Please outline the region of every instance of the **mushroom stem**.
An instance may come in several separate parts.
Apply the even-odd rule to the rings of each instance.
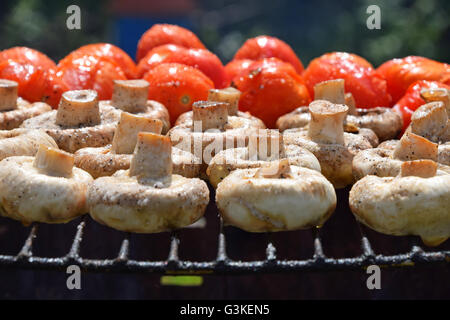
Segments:
[[[227,87],[229,88],[219,89],[213,89],[209,90],[208,99],[208,101],[211,101],[228,103],[228,115],[236,115],[238,110],[238,105],[241,93],[238,89],[231,87]]]
[[[209,129],[222,129],[228,120],[228,116],[227,103],[220,102],[206,101],[198,101],[193,104],[193,126],[195,131],[205,131]],[[201,130],[198,130],[198,126],[197,123],[201,123]]]
[[[39,171],[48,175],[62,177],[69,177],[72,175],[72,171],[74,163],[74,156],[71,154],[61,150],[46,146],[41,144],[36,154],[33,166],[37,168]]]
[[[396,147],[393,153],[393,157],[396,159],[407,161],[425,159],[429,159],[437,162],[438,150],[438,145],[430,141],[423,137],[410,132],[406,132],[402,137]]]
[[[415,176],[425,178],[427,178],[435,176],[437,171],[437,162],[430,160],[415,160],[413,161],[406,161],[402,163],[400,176],[404,177],[409,176]]]
[[[172,173],[172,160],[171,153],[172,145],[169,137],[157,134],[145,132],[140,132],[137,136],[137,141],[133,157],[131,161],[129,174],[132,176],[136,176],[141,179],[148,180],[152,183],[156,181],[170,181]]]
[[[314,100],[309,106],[311,117],[308,130],[308,134],[311,139],[312,140],[319,143],[332,144],[344,144],[344,121],[348,111],[348,106],[341,104],[335,104],[325,100]]]
[[[337,79],[333,80],[324,81],[319,83],[314,86],[314,100],[326,100],[333,103],[338,104],[345,104],[346,100],[345,99],[345,90],[344,85],[345,83],[343,79]]]
[[[249,138],[248,148],[249,152],[249,159],[257,161],[257,160],[270,161],[277,160],[284,157],[284,149],[283,136],[278,131],[269,129],[256,129],[255,132],[250,133]]]
[[[448,115],[444,103],[440,101],[436,101],[425,104],[420,107],[412,114],[411,119],[411,132],[429,139],[434,141],[439,140],[439,137],[447,131]]]
[[[145,110],[147,105],[149,85],[148,81],[142,80],[115,80],[114,83],[113,92],[111,102],[113,106],[122,110],[133,113],[139,112]]]
[[[99,124],[101,120],[100,117],[97,92],[93,90],[74,90],[72,91],[68,91],[63,94],[60,101],[56,117],[56,124],[64,126],[95,125]]]
[[[266,178],[279,178],[286,175],[290,172],[290,168],[289,161],[288,159],[280,159],[282,160],[270,162],[268,166],[265,166],[258,169],[255,174],[255,177]]]
[[[115,130],[115,131],[112,143],[111,152],[118,154],[132,154],[135,148],[137,140],[137,136],[139,132],[150,132],[158,134],[161,134],[163,123],[158,119],[151,119],[144,117],[134,115],[126,112],[122,112],[121,115],[120,120]]]
[[[438,88],[434,89],[425,89],[421,90],[420,94],[423,99],[427,102],[431,102],[440,101],[443,103],[448,115],[450,115],[450,95],[448,90],[444,88]]]
[[[16,109],[17,105],[18,91],[18,83],[14,81],[4,79],[0,79],[0,111],[4,111]]]
[[[356,104],[356,102],[352,94],[352,93],[348,92],[350,93],[345,93],[345,103],[348,107],[349,109],[348,114],[353,115],[357,115]]]

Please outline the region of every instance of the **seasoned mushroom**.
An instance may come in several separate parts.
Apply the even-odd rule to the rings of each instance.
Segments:
[[[450,123],[444,102],[437,101],[425,104],[421,106],[412,114],[410,127],[407,130],[424,137],[436,143],[444,143],[450,140]]]
[[[263,121],[247,112],[238,111],[238,106],[239,100],[241,93],[237,88],[229,87],[224,89],[213,89],[209,90],[208,97],[208,101],[215,102],[220,102],[227,103],[228,116],[235,116],[245,118],[251,120],[253,127],[262,129],[266,128]],[[192,121],[193,115],[193,111],[189,111],[180,115],[176,121],[174,126],[181,125],[189,125]]]
[[[270,167],[243,169],[238,169],[230,173],[223,181],[219,183],[216,192],[216,202],[225,223],[250,232],[280,231],[302,229],[311,227],[320,226],[329,218],[336,206],[336,195],[332,184],[316,170],[294,166],[290,166],[287,158],[279,161],[272,162]]]
[[[162,121],[163,125],[162,132],[164,135],[169,130],[170,126],[169,114],[168,111],[164,105],[154,100],[148,100],[149,83],[145,80],[140,79],[138,80],[114,80],[112,99],[111,100],[101,101],[99,103],[101,107],[104,105],[111,106],[132,114]]]
[[[348,110],[347,106],[340,104],[334,104],[328,101],[322,100],[315,100],[309,106],[312,119],[309,124],[308,129],[294,132],[284,131],[284,143],[298,145],[310,151],[316,156],[320,163],[322,174],[333,183],[336,188],[341,188],[353,182],[352,165],[353,157],[361,150],[368,149],[372,147],[367,139],[359,135],[344,132],[343,122],[346,116]]]
[[[18,83],[10,80],[0,79],[0,130],[10,130],[19,127],[25,120],[39,115],[52,110],[50,106],[45,103],[39,102],[31,104],[21,98],[18,97]]]
[[[200,101],[193,103],[193,118],[190,124],[187,123],[173,127],[168,133],[173,145],[178,148],[184,151],[191,152],[202,161],[201,176],[206,179],[205,173],[207,165],[215,154],[220,151],[231,148],[239,147],[243,147],[247,145],[249,132],[255,129],[253,125],[253,120],[246,118],[234,116],[228,116],[228,103],[217,102]]]
[[[402,117],[392,109],[383,107],[379,107],[368,109],[356,109],[353,97],[350,92],[344,95],[344,80],[338,79],[321,82],[315,86],[315,100],[327,100],[334,103],[341,104],[347,104],[349,111],[346,120],[345,132],[355,133],[354,128],[369,129],[373,131],[380,141],[396,138],[402,128]],[[298,108],[291,112],[281,117],[277,121],[277,127],[282,131],[293,128],[301,128],[308,125],[311,117],[310,116],[308,107],[304,106]]]
[[[7,130],[0,130],[0,160],[13,156],[34,156],[37,152],[41,144],[49,147],[58,148],[54,140],[42,130],[32,130],[17,128],[19,129]]]
[[[93,179],[88,173],[78,168],[73,167],[74,160],[72,155],[57,149],[41,145],[35,157],[27,156],[18,156],[6,158],[0,162],[0,196],[2,200],[0,204],[0,214],[20,221],[25,224],[29,224],[34,221],[48,223],[65,223],[87,212],[86,199],[87,186]]]
[[[96,179],[88,188],[88,202],[91,216],[94,220],[118,230],[141,233],[152,233],[161,232],[183,227],[191,224],[197,220],[203,215],[209,200],[209,191],[206,183],[197,178],[188,178],[172,174],[171,145],[169,137],[150,133],[142,132],[138,134],[137,142],[130,169],[118,171],[111,177],[103,177]]]
[[[164,123],[157,119],[150,119],[146,117],[138,116],[126,112],[122,112],[120,120],[116,128],[112,144],[104,147],[92,148],[82,148],[75,152],[75,165],[80,168],[88,172],[95,178],[103,176],[109,176],[119,170],[124,170],[129,169],[138,134],[140,132],[151,132],[160,134]],[[186,177],[198,177],[201,163],[200,160],[190,153],[176,148],[172,148],[173,173],[182,175]]]
[[[309,168],[320,172],[320,165],[317,159],[312,153],[305,149],[293,144],[288,145],[284,145],[283,141],[283,137],[278,131],[265,129],[249,136],[249,143],[247,147],[229,149],[221,151],[213,157],[207,169],[207,174],[210,182],[214,188],[227,176],[233,171],[237,169],[260,168],[258,167],[270,166],[272,161],[276,161],[284,158],[288,159],[290,165]]]
[[[423,159],[427,159],[439,162],[438,166],[440,170],[446,171],[450,173],[450,168],[445,162],[440,162],[439,155],[439,146],[423,137],[407,131],[400,140],[390,140],[381,144],[376,148],[364,150],[358,153],[353,160],[353,173],[356,181],[368,175],[375,175],[381,177],[397,176],[400,172],[401,165],[406,161],[418,160]]]
[[[58,110],[54,110],[24,121],[21,127],[32,129],[44,129],[46,133],[53,137],[60,148],[68,152],[74,153],[78,149],[86,147],[100,147],[111,143],[116,125],[120,116],[120,110],[107,105],[103,105],[99,108],[97,93],[92,90],[75,90],[65,92],[61,98]]]
[[[450,174],[437,173],[437,164],[431,160],[415,160],[402,163],[400,174],[395,177],[379,177],[371,175],[365,177],[357,182],[350,191],[350,208],[358,221],[379,232],[392,235],[419,235],[427,246],[435,246],[440,244],[450,237]]]

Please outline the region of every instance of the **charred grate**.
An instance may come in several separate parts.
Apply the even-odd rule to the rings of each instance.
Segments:
[[[91,259],[80,257],[80,245],[82,241],[86,225],[94,222],[85,216],[78,225],[68,255],[54,258],[37,256],[33,255],[33,243],[36,238],[39,224],[34,224],[18,255],[0,255],[0,266],[39,269],[63,269],[70,265],[76,264],[85,270],[101,272],[109,271],[118,272],[141,272],[167,274],[215,274],[266,273],[292,272],[308,270],[334,270],[361,269],[373,264],[386,267],[395,267],[433,264],[450,262],[450,251],[425,252],[418,244],[413,244],[410,251],[402,254],[388,255],[375,254],[370,243],[360,225],[360,243],[362,254],[354,257],[336,258],[327,257],[323,252],[320,229],[313,229],[312,238],[315,252],[311,258],[300,260],[290,260],[278,259],[275,245],[268,239],[266,247],[266,258],[262,260],[248,261],[239,261],[230,259],[227,255],[227,244],[223,224],[220,220],[220,229],[218,235],[218,244],[216,260],[202,262],[181,260],[178,253],[180,242],[179,233],[174,231],[171,235],[169,255],[166,260],[155,261],[131,259],[129,255],[130,249],[130,235],[126,234],[122,241],[116,259]]]

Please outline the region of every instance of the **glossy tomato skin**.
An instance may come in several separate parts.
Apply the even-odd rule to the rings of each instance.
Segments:
[[[170,115],[171,122],[173,125],[179,115],[183,113],[191,110],[193,102],[201,100],[207,100],[209,90],[214,88],[214,84],[209,78],[196,68],[177,63],[162,63],[148,71],[143,78],[149,82],[149,99],[155,100],[165,105],[168,110]]]
[[[175,45],[163,45],[153,49],[142,59],[140,61],[138,65],[138,72],[140,77],[144,76],[148,71],[157,65],[163,63],[179,63],[194,67],[201,71],[213,81],[216,88],[224,88],[227,84],[226,76],[224,68],[219,58],[211,52],[205,49],[190,49]]]
[[[270,128],[275,128],[277,119],[282,115],[287,113],[300,106],[308,105],[311,100],[307,89],[301,77],[290,64],[284,62],[276,58],[268,58],[253,62],[245,73],[235,78],[234,82],[237,88],[242,92],[239,103],[239,109],[242,111],[247,111],[259,118]]]
[[[59,64],[56,70],[57,75],[67,84],[69,90],[93,89],[97,91],[99,100],[106,100],[111,99],[112,95],[114,80],[126,80],[127,78],[120,66],[110,59],[108,58],[91,55],[84,55],[70,60],[66,60]]]
[[[232,85],[233,82],[236,77],[245,72],[249,69],[250,66],[253,62],[253,60],[247,59],[243,59],[239,60],[234,60],[230,61],[225,67],[225,70],[227,85],[228,86]]]
[[[402,115],[403,119],[403,133],[409,125],[411,121],[411,116],[416,109],[425,103],[420,94],[421,90],[426,89],[431,89],[444,88],[450,91],[450,86],[436,81],[419,80],[411,84],[406,91],[406,93],[397,102],[393,108]]]
[[[420,56],[409,56],[401,59],[393,59],[386,62],[376,69],[377,73],[386,79],[388,88],[388,91],[392,97],[394,103],[400,99],[405,93],[409,86],[414,82],[420,80],[438,81],[450,84],[450,65]]]
[[[30,64],[36,67],[41,67],[45,70],[50,68],[54,68],[56,65],[53,60],[51,60],[48,56],[44,54],[39,51],[26,47],[15,47],[1,51],[0,52],[0,62],[7,61],[5,60],[11,59],[18,62],[25,64]]]
[[[254,38],[248,39],[236,53],[233,60],[239,60],[244,59],[257,60],[274,57],[291,64],[300,75],[303,72],[304,68],[302,63],[293,50],[287,43],[275,37],[262,35]]]
[[[118,47],[108,43],[96,43],[83,46],[73,51],[59,62],[59,65],[62,65],[76,58],[81,57],[85,55],[91,55],[105,58],[110,60],[120,66],[122,70],[125,74],[128,79],[137,79],[137,66],[128,54]]]
[[[189,48],[205,49],[205,47],[195,34],[190,31],[189,30],[179,26],[167,24],[155,24],[142,35],[138,43],[136,60],[139,62],[150,50],[158,46],[166,44],[173,44]]]
[[[345,91],[353,94],[358,108],[372,108],[380,106],[386,107],[391,105],[392,99],[387,90],[387,83],[380,75],[376,73],[371,64],[363,58],[356,55],[343,52],[333,52],[321,56],[311,61],[307,68],[302,75],[305,82],[312,97],[314,96],[314,85],[323,81],[341,78],[345,80]]]

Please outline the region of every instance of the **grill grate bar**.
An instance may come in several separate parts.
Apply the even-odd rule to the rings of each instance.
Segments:
[[[320,237],[320,229],[318,228],[314,228],[312,232],[313,232],[314,250],[314,254],[313,256],[314,260],[323,260],[325,259],[325,255],[323,251],[322,243]]]
[[[175,262],[175,263],[179,261],[178,251],[180,240],[179,241],[179,236],[177,232],[174,232],[171,237],[170,249],[168,258],[168,262]]]
[[[86,223],[86,218],[84,217],[82,221],[77,225],[77,231],[74,238],[72,243],[71,248],[67,256],[69,259],[73,259],[75,260],[79,258],[80,245],[83,238],[83,234]]]
[[[128,233],[127,235],[123,241],[122,242],[117,259],[119,261],[120,261],[124,262],[128,260],[129,250],[129,240],[130,236]]]
[[[228,258],[227,259],[226,248],[226,241],[224,231],[223,220],[221,216],[220,218],[220,224],[218,240],[218,252],[216,260],[218,263],[225,262]]]
[[[30,232],[25,242],[18,255],[19,258],[27,258],[32,257],[32,250],[33,242],[37,235],[38,226],[37,224],[33,224]]]

